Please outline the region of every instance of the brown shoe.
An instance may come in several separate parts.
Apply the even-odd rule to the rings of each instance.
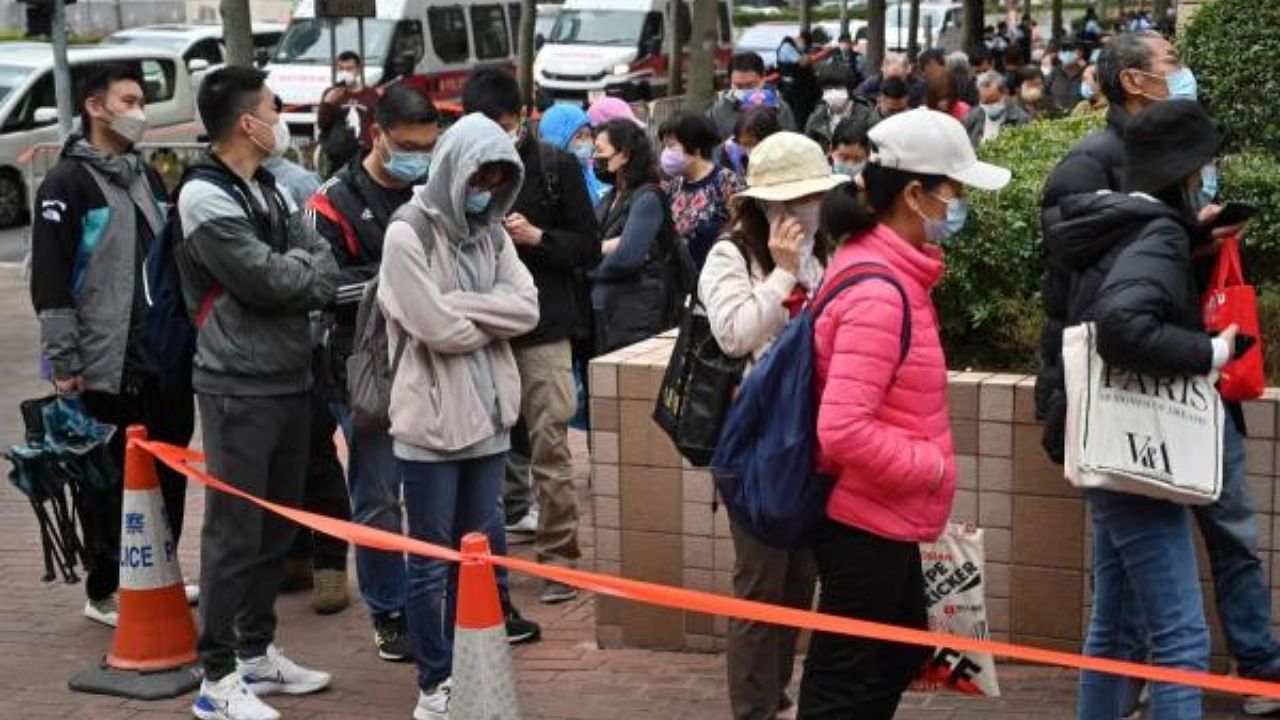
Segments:
[[[319,569],[314,571],[314,586],[312,594],[312,608],[318,614],[325,615],[337,613],[349,606],[346,571],[340,570]]]
[[[286,558],[283,567],[280,593],[285,594],[294,593],[312,589],[314,584],[313,575],[310,560],[304,559]]]

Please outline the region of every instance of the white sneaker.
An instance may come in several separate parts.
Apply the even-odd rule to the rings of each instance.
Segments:
[[[114,593],[108,597],[99,601],[87,600],[84,611],[85,617],[113,628],[118,624],[118,598]]]
[[[198,584],[184,584],[184,590],[185,596],[189,606],[195,606],[199,604],[200,592]]]
[[[265,655],[247,660],[239,660],[237,664],[245,684],[255,695],[262,696],[275,694],[304,695],[319,691],[327,687],[332,680],[329,673],[308,669],[300,666],[288,658],[273,644],[268,647]]]
[[[421,690],[417,704],[412,714],[413,720],[448,720],[448,713],[452,687],[452,679],[450,678],[441,683],[430,693]]]
[[[1270,698],[1255,696],[1247,697],[1243,706],[1244,713],[1251,716],[1269,716],[1280,710],[1280,700]]]
[[[204,720],[279,720],[281,714],[263,702],[253,693],[249,691],[238,672],[232,672],[216,683],[204,679],[198,695],[191,708],[195,717]]]

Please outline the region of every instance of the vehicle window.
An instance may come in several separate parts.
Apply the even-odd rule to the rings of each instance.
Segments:
[[[428,8],[428,19],[432,44],[439,59],[447,63],[465,62],[469,57],[469,49],[465,14],[460,6]]]
[[[36,110],[41,107],[56,107],[56,101],[51,73],[46,72],[31,86],[26,95],[13,109],[0,131],[4,133],[23,131],[32,129],[36,126],[33,119]]]
[[[215,65],[222,62],[222,51],[221,46],[218,40],[210,38],[196,43],[186,55],[185,59],[188,63],[192,60],[197,59],[203,59],[211,65]]]
[[[678,3],[677,22],[678,35],[682,44],[686,45],[690,42],[691,32],[691,19],[689,3],[685,2]]]
[[[652,43],[660,46],[664,36],[664,19],[661,13],[655,11],[647,13],[642,31],[640,43],[642,48],[650,47]]]
[[[422,58],[425,52],[423,33],[420,21],[399,21],[397,32],[393,41],[390,57],[394,58],[411,57],[415,66]]]
[[[0,65],[0,104],[2,104],[6,97],[20,86],[32,72],[30,68],[18,66],[8,66]]]
[[[519,3],[509,3],[507,7],[510,23],[511,41],[512,47],[518,47],[519,43],[519,38],[521,18],[521,8]]]
[[[510,47],[505,14],[501,5],[479,5],[471,7],[471,17],[477,57],[482,60],[507,57]]]
[[[253,40],[255,49],[263,49],[269,52],[274,50],[278,45],[282,36],[282,32],[266,32],[254,33]]]
[[[562,10],[558,16],[550,34],[550,42],[556,44],[583,44],[636,46],[641,38],[641,31],[646,28],[646,19],[651,15],[657,18],[660,37],[661,16],[656,13],[646,13],[639,11],[611,10],[584,10]]]
[[[299,18],[293,20],[274,51],[273,63],[330,66],[330,21],[312,18]],[[387,57],[396,25],[396,21],[367,19],[363,22],[366,66],[381,66]],[[344,49],[355,49],[359,47],[358,24],[356,18],[344,18],[336,22],[336,43],[339,53]]]
[[[731,42],[732,34],[732,24],[729,11],[728,4],[721,1],[718,5],[719,35],[721,43],[727,43]]]
[[[148,104],[172,99],[175,92],[176,67],[174,63],[168,60],[150,59],[140,61],[140,68],[144,83],[144,93]]]

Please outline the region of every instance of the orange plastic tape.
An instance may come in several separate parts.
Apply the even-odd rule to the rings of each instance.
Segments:
[[[985,653],[1034,663],[1120,675],[1152,681],[1193,686],[1222,693],[1280,698],[1280,684],[1229,676],[1092,657],[1013,644],[920,630],[789,608],[565,568],[554,567],[508,556],[475,556],[468,554],[465,559],[488,561],[512,570],[564,583],[596,593],[659,606],[863,638],[915,645]],[[142,447],[173,469],[213,489],[235,495],[307,527],[358,545],[381,550],[408,552],[448,562],[461,562],[465,554],[393,533],[273,503],[244,492],[192,466],[205,463],[201,453],[156,442],[140,441]]]

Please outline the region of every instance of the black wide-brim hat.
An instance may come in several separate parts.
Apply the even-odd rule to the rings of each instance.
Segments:
[[[1157,193],[1177,183],[1215,159],[1225,143],[1225,133],[1197,101],[1179,99],[1159,102],[1147,108],[1131,119],[1125,131],[1126,164],[1124,181],[1126,192]]]

